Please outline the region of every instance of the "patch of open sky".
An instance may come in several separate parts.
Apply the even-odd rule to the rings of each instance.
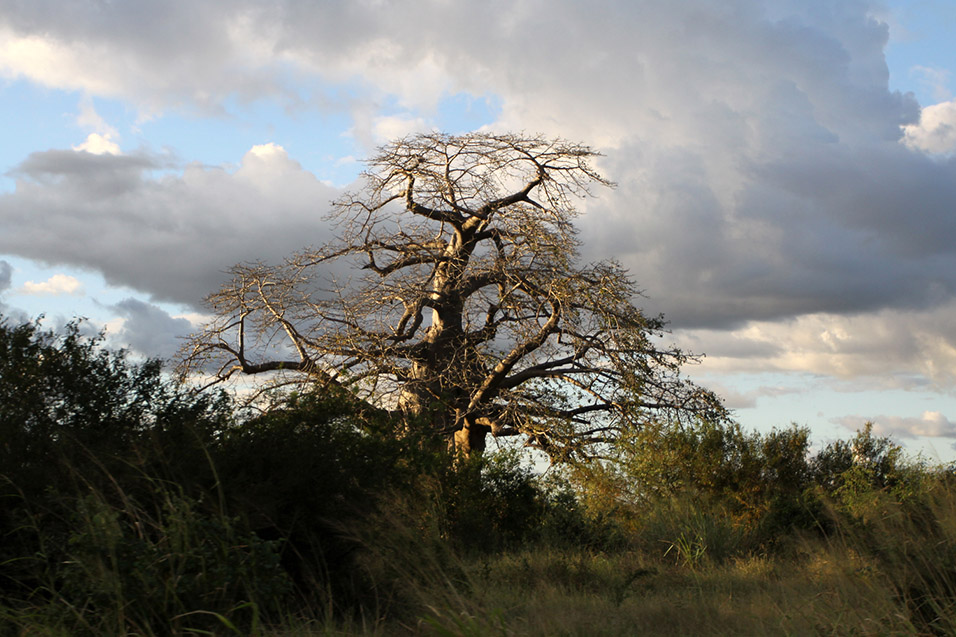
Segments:
[[[891,3],[892,22],[890,29],[890,40],[885,50],[890,76],[889,84],[891,89],[914,93],[922,107],[953,98],[956,79],[952,74],[956,68],[956,45],[953,36],[953,27],[956,23],[956,4],[951,0],[897,0]]]
[[[67,268],[12,256],[0,256],[5,261],[12,266],[10,288],[0,294],[0,301],[7,307],[22,312],[32,319],[44,314],[49,327],[57,326],[77,317],[85,318],[100,326],[116,317],[116,312],[110,307],[127,298],[144,296],[139,292],[130,288],[109,285],[99,273],[72,267]],[[78,286],[70,291],[62,290],[58,293],[37,291],[29,292],[31,288],[56,280],[57,275],[69,277],[76,280]]]
[[[706,388],[712,383],[720,383],[713,389],[726,398],[747,399],[753,401],[752,406],[735,408],[733,416],[746,430],[765,432],[793,424],[810,427],[815,450],[836,439],[850,439],[855,432],[839,421],[845,418],[877,420],[881,417],[894,418],[919,418],[925,412],[939,412],[951,418],[956,412],[956,396],[920,389],[865,387],[862,380],[850,382],[813,374],[794,372],[790,373],[709,374],[694,379]],[[909,455],[921,453],[932,461],[950,462],[956,459],[956,450],[951,445],[951,438],[902,437],[893,435],[894,441],[904,446]]]
[[[350,184],[362,169],[361,161],[368,153],[354,133],[356,123],[353,116],[357,105],[367,104],[370,98],[362,87],[340,84],[298,90],[297,94],[249,100],[234,96],[224,100],[222,110],[215,114],[171,110],[138,122],[121,102],[96,99],[96,109],[106,123],[120,131],[123,151],[132,153],[139,149],[177,159],[180,164],[196,161],[207,165],[233,167],[255,145],[274,143],[284,148],[290,157],[319,178],[339,186]],[[497,120],[501,111],[501,100],[496,96],[459,93],[442,98],[433,114],[410,112],[399,105],[396,97],[387,96],[378,100],[375,116],[393,116],[422,119],[430,126],[449,133],[462,133],[476,130]],[[77,112],[77,99],[75,95],[64,110]],[[68,140],[72,145],[80,142],[85,136],[76,135]]]
[[[290,157],[319,178],[339,184],[351,182],[359,170],[347,160],[357,152],[355,141],[342,133],[351,127],[351,119],[343,103],[342,109],[317,107],[308,95],[302,102],[268,98],[246,101],[233,96],[224,102],[222,115],[204,115],[179,112],[169,112],[138,124],[141,141],[154,152],[168,151],[184,162],[197,161],[206,165],[234,167],[253,146],[274,143],[284,148]]]
[[[78,93],[45,88],[34,83],[22,80],[1,80],[0,85],[0,119],[3,123],[3,142],[0,146],[0,192],[13,192],[16,180],[8,174],[32,152],[54,149],[68,148],[72,145],[81,143],[86,137],[76,124],[77,105],[79,97]]]
[[[493,123],[499,118],[502,111],[502,101],[500,97],[493,94],[488,94],[477,96],[467,93],[458,93],[445,98],[439,103],[436,121],[437,127],[442,131],[454,134],[460,134],[477,130]]]

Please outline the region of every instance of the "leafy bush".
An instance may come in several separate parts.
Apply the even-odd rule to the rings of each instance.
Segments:
[[[147,467],[157,465],[155,451],[173,454],[177,462],[165,465],[174,472],[200,472],[207,464],[197,441],[209,440],[231,418],[226,404],[219,395],[195,396],[164,380],[158,363],[130,364],[123,353],[111,353],[101,348],[102,336],[84,337],[79,322],[70,323],[59,333],[41,330],[37,323],[12,326],[0,320],[0,524],[0,593],[23,595],[36,589],[40,582],[29,561],[22,558],[36,552],[38,538],[30,532],[30,521],[41,515],[45,541],[62,545],[70,531],[69,515],[76,507],[77,498],[96,492],[119,508],[128,499],[147,501],[151,496]],[[170,444],[183,430],[189,430],[189,446]]]
[[[56,613],[47,619],[71,632],[169,632],[174,616],[187,615],[200,624],[202,614],[246,622],[277,618],[289,597],[289,582],[321,612],[328,610],[330,597],[346,608],[360,597],[362,584],[354,582],[353,556],[358,547],[345,527],[373,509],[386,488],[411,482],[398,460],[401,449],[395,441],[366,434],[360,426],[380,426],[370,414],[359,414],[347,397],[330,393],[286,396],[260,416],[243,419],[224,395],[198,394],[163,377],[159,363],[130,364],[124,354],[103,351],[101,336],[83,337],[80,323],[71,323],[59,334],[42,330],[35,324],[12,327],[0,322],[0,432],[4,436],[0,456],[0,611],[23,619],[38,608],[72,608],[68,618]],[[250,610],[238,619],[229,613],[240,605]]]
[[[379,502],[407,483],[409,470],[401,461],[403,446],[394,439],[366,434],[369,416],[357,416],[355,404],[345,395],[315,392],[282,397],[262,414],[224,432],[210,452],[224,497],[246,524],[264,538],[281,541],[282,564],[296,583],[298,591],[321,607],[336,604],[342,611],[362,602],[365,584],[358,580],[353,560],[361,545],[355,539],[355,526],[361,524],[377,507]]]
[[[612,512],[619,519],[629,518],[633,533],[640,534],[669,523],[664,521],[677,514],[674,524],[695,523],[694,518],[681,522],[679,513],[691,502],[702,517],[697,520],[723,519],[719,526],[735,527],[730,544],[740,544],[740,538],[748,537],[747,545],[770,547],[794,528],[813,528],[816,524],[818,499],[813,496],[808,429],[795,427],[765,433],[745,433],[737,423],[700,421],[693,425],[670,423],[652,423],[617,449],[614,463],[580,470],[573,474],[575,483],[595,509]],[[723,552],[713,548],[726,542],[715,540],[708,542],[712,552]],[[615,497],[592,497],[599,491],[611,492]],[[666,540],[673,543],[681,536],[675,526],[677,534]]]
[[[678,563],[691,568],[696,568],[705,564],[719,564],[733,557],[744,555],[750,551],[752,539],[746,528],[736,523],[719,501],[704,503],[699,494],[685,493],[666,500],[657,500],[646,513],[636,539],[645,553],[665,557],[671,557]]]

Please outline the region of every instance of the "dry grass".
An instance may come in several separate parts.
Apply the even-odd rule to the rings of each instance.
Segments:
[[[504,556],[492,563],[472,564],[475,601],[486,610],[483,616],[496,618],[489,634],[548,635],[648,635],[915,634],[915,630],[900,613],[891,589],[851,559],[831,553],[825,546],[818,546],[798,560],[782,563],[757,557],[698,568],[643,561],[639,555],[566,554],[541,551]],[[471,613],[477,623],[482,614]]]
[[[693,562],[659,550],[588,551],[537,545],[514,551],[462,559],[451,552],[420,554],[410,548],[405,537],[400,551],[388,549],[389,538],[379,538],[378,558],[387,563],[390,574],[407,573],[399,585],[406,616],[343,628],[343,634],[528,635],[909,635],[954,635],[956,612],[956,495],[942,489],[935,498],[924,499],[920,507],[904,510],[897,502],[885,501],[867,510],[864,516],[845,516],[829,537],[793,537],[786,548],[770,554],[746,554],[714,559],[705,554]],[[336,634],[327,627],[317,634]]]

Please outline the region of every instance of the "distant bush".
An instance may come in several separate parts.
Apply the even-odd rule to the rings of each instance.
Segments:
[[[732,526],[735,530],[724,539],[708,541],[712,554],[718,544],[735,547],[737,552],[745,552],[761,546],[768,547],[796,528],[813,528],[816,524],[818,503],[812,492],[813,472],[809,452],[809,432],[804,428],[793,427],[764,434],[745,433],[737,423],[701,421],[693,425],[670,423],[650,423],[640,432],[627,440],[615,451],[614,462],[573,469],[572,480],[594,511],[612,511],[617,520],[626,521],[636,541],[646,544],[642,536],[652,537],[651,543],[673,544],[681,538],[679,529],[707,519],[721,520],[712,530]],[[690,519],[684,515],[689,504],[698,510]],[[670,538],[658,537],[668,527],[677,534]]]

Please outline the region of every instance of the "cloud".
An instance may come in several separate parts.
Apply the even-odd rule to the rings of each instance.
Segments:
[[[111,141],[111,135],[101,135],[97,133],[91,133],[83,143],[72,146],[73,150],[78,151],[82,151],[97,155],[107,154],[114,155],[118,155],[122,154],[120,148],[115,142]]]
[[[48,87],[82,91],[86,94],[129,99],[145,114],[180,107],[208,112],[221,112],[219,101],[230,94],[262,95],[278,93],[277,82],[251,53],[254,48],[235,27],[246,15],[241,2],[235,3],[225,15],[216,2],[199,0],[188,7],[168,2],[151,3],[147,6],[107,4],[93,8],[83,1],[66,8],[48,0],[5,5],[0,24],[0,75],[26,78]]]
[[[896,436],[904,438],[925,437],[939,437],[956,438],[956,422],[952,422],[941,413],[937,411],[927,411],[918,417],[878,416],[865,418],[860,416],[849,416],[838,419],[837,423],[855,431],[861,429],[866,422],[873,422],[875,434],[885,436]]]
[[[25,311],[18,308],[11,307],[5,303],[3,299],[5,292],[11,289],[13,268],[7,261],[0,259],[0,321],[6,320],[13,324],[28,322],[28,317]]]
[[[12,279],[12,267],[6,260],[0,260],[0,320],[4,319],[11,312],[7,305],[3,300],[4,293],[11,287]]]
[[[715,377],[706,376],[702,378],[706,387],[721,397],[725,406],[732,410],[741,409],[748,409],[756,407],[758,402],[762,398],[769,397],[773,398],[794,393],[801,393],[807,390],[791,387],[769,386],[761,386],[749,391],[741,391],[724,384],[719,376]]]
[[[61,274],[55,274],[45,281],[39,282],[27,281],[19,288],[16,291],[21,294],[28,295],[41,295],[58,296],[63,295],[82,296],[84,293],[83,285],[79,280],[72,276]]]
[[[423,117],[413,117],[408,114],[375,117],[372,128],[376,146],[417,132],[428,132],[431,128]]]
[[[174,357],[182,343],[182,339],[196,330],[196,326],[187,318],[171,316],[167,311],[153,304],[147,303],[134,298],[127,298],[111,307],[123,320],[115,335],[110,336],[110,341],[121,347],[126,347],[147,357],[169,359]]]
[[[928,153],[937,154],[946,154],[956,152],[956,100],[939,103],[923,108],[919,123],[903,126],[904,142],[908,147]]]
[[[1,294],[11,287],[13,267],[5,260],[0,260],[0,294]]]
[[[581,204],[585,258],[617,257],[647,292],[646,309],[667,314],[682,337],[700,336],[699,352],[717,350],[716,362],[729,368],[816,370],[843,376],[886,369],[944,379],[956,338],[942,314],[956,299],[956,159],[932,156],[952,149],[950,103],[920,108],[914,97],[891,90],[884,52],[889,32],[876,3],[775,0],[580,3],[573,0],[491,0],[485,3],[310,3],[240,0],[225,10],[213,0],[150,3],[148,10],[121,2],[97,6],[37,0],[8,7],[0,18],[0,73],[95,96],[121,97],[147,114],[177,109],[215,115],[231,103],[262,99],[299,104],[326,89],[348,95],[337,106],[353,116],[353,136],[367,143],[429,123],[448,95],[495,95],[501,118],[490,128],[548,133],[587,142],[606,152],[600,166],[620,187]],[[274,259],[305,243],[321,243],[333,231],[320,220],[327,202],[337,194],[287,156],[278,141],[245,154],[238,167],[189,165],[166,177],[152,177],[161,163],[156,157],[50,151],[29,156],[15,169],[16,192],[0,196],[0,251],[100,269],[110,281],[131,285],[158,298],[193,303],[217,286],[223,268],[242,259]]]
[[[96,269],[111,283],[145,291],[155,299],[200,305],[202,298],[217,289],[231,264],[258,259],[274,262],[307,245],[324,243],[331,235],[322,218],[338,192],[309,173],[274,143],[253,147],[235,168],[190,164],[173,173],[155,176],[154,171],[166,167],[160,158],[144,155],[97,155],[57,150],[33,153],[14,170],[16,190],[0,196],[0,214],[5,228],[0,237],[0,253]]]
[[[106,136],[113,137],[119,137],[118,131],[107,123],[99,114],[96,110],[92,97],[88,94],[84,94],[81,98],[79,104],[79,112],[76,117],[76,121],[77,125],[84,129]]]
[[[746,371],[811,373],[826,375],[847,381],[853,379],[875,387],[908,389],[932,387],[942,390],[956,383],[956,327],[952,323],[956,302],[951,301],[938,307],[921,311],[905,310],[885,310],[873,313],[850,315],[818,314],[804,315],[785,321],[753,321],[735,331],[695,330],[677,331],[674,336],[689,350],[706,351],[707,355],[700,367],[700,372],[719,379],[721,375]]]

